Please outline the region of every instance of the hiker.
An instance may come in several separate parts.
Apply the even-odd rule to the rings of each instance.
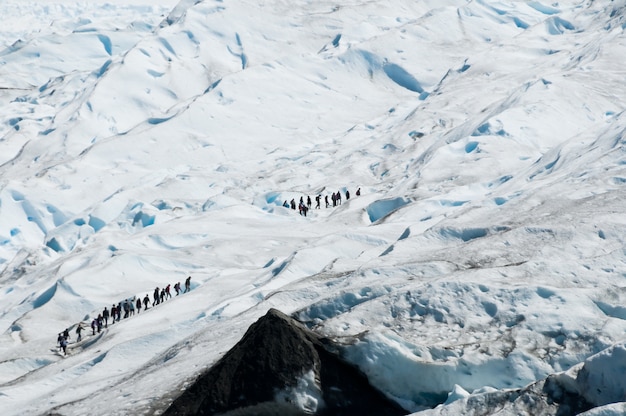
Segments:
[[[68,340],[64,337],[63,336],[60,342],[60,346],[65,356],[66,354],[67,356],[67,350]]]
[[[310,196],[307,196],[307,206],[310,210],[312,203]]]
[[[190,276],[186,279],[185,284],[185,289],[183,293],[188,293],[186,292],[190,291],[190,284],[191,276]]]
[[[325,195],[325,207],[328,208],[329,206],[329,202],[328,195]]]
[[[80,342],[82,338],[81,333],[83,329],[82,324],[82,322],[80,322],[77,327],[76,330],[77,337],[77,341],[75,342]]]
[[[346,197],[346,200],[349,200],[350,196],[350,194],[348,190],[347,189],[345,193]]]
[[[97,328],[97,332],[100,333],[102,329],[102,323],[103,319],[101,315],[99,314],[97,318],[97,323],[96,321]]]
[[[116,315],[117,321],[119,321],[121,316],[122,306],[122,302],[119,302],[116,309]]]
[[[337,191],[336,196],[338,206],[339,205],[341,205],[341,195],[340,191]]]
[[[102,317],[104,320],[105,327],[108,327],[108,319],[110,315],[109,311],[106,306],[102,313]]]
[[[63,332],[62,332],[60,333],[59,333],[57,338],[57,342],[59,345],[60,346],[62,340],[64,339]]]
[[[149,299],[149,295],[147,294],[146,294],[143,300],[144,306],[144,310],[146,310],[150,307],[148,306],[150,301]]]
[[[169,298],[173,297],[172,296],[170,292],[170,286],[172,285],[168,284],[167,285],[165,289],[165,295],[166,299]]]
[[[356,196],[360,196],[361,194],[360,188],[358,188],[356,192]]]
[[[180,283],[181,282],[177,282],[174,286],[174,288],[176,292],[176,296],[178,296],[181,290]]]
[[[91,323],[92,333],[92,335],[95,335],[96,325],[97,327],[96,319],[94,318]]]
[[[153,294],[153,299],[152,306],[158,305],[159,303],[160,296],[160,292],[158,287],[156,287]]]
[[[134,296],[133,298],[128,300],[128,302],[130,310],[130,316],[133,316],[135,313],[135,303],[134,298],[135,300]]]
[[[136,303],[137,313],[141,313],[140,312],[142,306],[142,303],[141,298],[137,298]]]
[[[115,318],[117,313],[117,309],[115,304],[113,304],[110,312],[110,316],[113,324],[115,323]]]
[[[283,204],[283,207],[289,208],[289,204],[286,199]]]
[[[292,198],[291,202],[290,200],[291,209],[294,210],[296,209],[296,204],[294,199]]]
[[[306,218],[308,208],[302,202],[299,207],[299,211],[300,215],[304,215]]]
[[[318,194],[315,199],[316,199],[316,207],[314,208],[319,209],[320,209],[320,207],[321,195]]]

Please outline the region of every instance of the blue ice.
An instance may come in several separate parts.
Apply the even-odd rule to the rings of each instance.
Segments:
[[[404,198],[401,197],[392,199],[380,200],[371,203],[366,209],[371,222],[375,222],[384,217],[395,211],[401,207],[409,203],[410,201]]]

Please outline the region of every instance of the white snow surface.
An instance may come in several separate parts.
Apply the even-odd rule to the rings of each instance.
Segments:
[[[372,383],[412,413],[449,414],[471,394],[522,387],[556,373],[578,387],[596,407],[586,415],[623,415],[626,401],[626,218],[624,214],[626,177],[626,5],[624,1],[404,0],[288,0],[96,0],[3,0],[0,4],[0,302],[0,406],[3,416],[29,414],[95,415],[159,414],[194,378],[221,358],[270,307],[295,315],[323,334],[346,343],[345,356],[360,367]],[[185,279],[192,276],[192,290],[113,325],[69,349],[67,358],[54,351],[58,333],[89,322],[105,307]],[[343,195],[341,206],[310,210],[305,218],[281,203],[339,192]],[[302,407],[317,406],[307,383]]]

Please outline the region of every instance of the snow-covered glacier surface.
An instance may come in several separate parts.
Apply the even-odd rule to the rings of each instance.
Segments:
[[[558,410],[559,403],[513,400],[525,392],[555,400],[556,385],[579,398],[587,415],[616,415],[625,413],[626,250],[625,186],[626,182],[626,5],[621,1],[350,1],[93,0],[4,0],[0,5],[0,303],[0,406],[5,414],[159,414],[185,386],[235,344],[249,326],[272,307],[293,315],[319,332],[345,344],[344,354],[383,392],[414,414],[534,414]],[[89,327],[63,357],[55,346],[58,332],[89,324],[105,308],[129,298],[151,298],[155,288],[184,281],[190,275],[191,290],[116,323],[93,335]],[[306,217],[282,204],[309,196],[313,204]],[[341,193],[341,205],[332,206],[331,194]]]

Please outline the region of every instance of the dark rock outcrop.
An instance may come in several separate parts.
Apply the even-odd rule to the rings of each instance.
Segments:
[[[332,350],[330,341],[321,338],[295,320],[275,309],[271,310],[251,326],[242,339],[219,361],[202,375],[166,410],[165,415],[305,415],[337,416],[358,414],[367,415],[402,415],[408,413],[371,386],[366,378],[359,370],[345,362]],[[301,402],[303,394],[309,397],[309,404]]]

